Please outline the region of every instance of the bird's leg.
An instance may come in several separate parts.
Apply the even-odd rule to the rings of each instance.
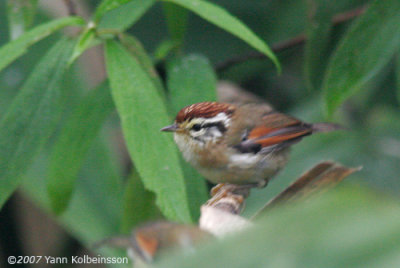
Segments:
[[[213,197],[218,193],[222,191],[226,192],[230,192],[234,194],[242,195],[244,198],[248,197],[249,193],[252,188],[263,188],[267,186],[269,181],[267,180],[262,180],[256,183],[251,183],[239,185],[233,184],[224,183],[220,183],[213,187],[210,192],[211,197]]]
[[[207,205],[212,205],[229,196],[230,197],[235,196],[235,198],[237,198],[241,199],[240,203],[244,203],[244,199],[248,197],[252,188],[261,188],[265,187],[268,183],[268,180],[262,180],[262,181],[255,183],[251,183],[240,185],[234,184],[222,183],[218,184],[211,189],[210,194],[212,198],[207,202]]]
[[[218,194],[220,195],[225,193],[229,193],[242,195],[246,197],[248,196],[248,193],[251,188],[256,187],[256,184],[240,185],[224,183],[220,183],[213,187],[210,192],[211,197],[213,197],[217,195]],[[243,191],[244,189],[244,193]]]
[[[251,187],[252,188],[256,186],[251,184],[247,185],[242,185],[230,184],[220,183],[213,187],[210,192],[212,199],[216,199],[224,197],[229,194],[240,195],[244,197],[242,198],[247,198],[250,192]]]

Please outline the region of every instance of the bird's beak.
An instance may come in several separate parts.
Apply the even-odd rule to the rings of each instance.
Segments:
[[[174,123],[174,124],[164,127],[159,131],[172,132],[176,132],[179,128],[178,124]]]

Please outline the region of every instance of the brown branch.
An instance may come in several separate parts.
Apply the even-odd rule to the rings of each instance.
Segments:
[[[217,64],[215,68],[217,72],[222,72],[237,64],[250,60],[259,59],[265,59],[266,55],[262,53],[258,52],[253,52],[248,54],[239,56],[233,57],[227,60]],[[296,36],[292,38],[272,45],[271,50],[276,53],[280,52],[295,46],[303,44],[306,41],[307,37],[304,33]],[[367,7],[363,6],[356,9],[338,14],[332,17],[332,23],[334,26],[350,20],[361,15]]]
[[[71,0],[64,0],[64,3],[67,9],[67,12],[69,16],[73,16],[77,15],[77,13],[75,5],[73,1]]]
[[[368,6],[361,6],[361,7],[348,11],[342,13],[336,14],[338,15],[333,16],[332,21],[333,25],[336,25],[347,21],[359,16],[364,13],[367,7]]]

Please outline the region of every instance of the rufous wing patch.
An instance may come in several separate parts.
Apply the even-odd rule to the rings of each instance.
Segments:
[[[291,126],[298,125],[302,123],[301,121],[293,117],[280,113],[276,112],[273,112],[266,115],[262,117],[263,126],[270,129],[279,129],[285,127]]]
[[[250,140],[254,139],[258,139],[259,138],[267,135],[273,131],[278,129],[274,128],[272,128],[264,126],[260,126],[253,129],[251,131],[248,135],[248,139]]]
[[[260,144],[261,144],[262,147],[265,147],[281,143],[287,141],[304,136],[310,134],[310,131],[308,130],[304,130],[294,133],[283,134],[276,136],[274,136],[263,138],[258,139],[253,142]]]
[[[302,124],[295,126],[288,126],[280,128],[274,128],[262,126],[255,128],[250,132],[247,138],[255,143],[259,144],[263,147],[265,147],[277,144],[294,139],[307,135],[312,133],[312,129],[309,125]]]
[[[159,244],[156,238],[148,236],[144,234],[137,233],[136,235],[136,239],[137,243],[141,250],[143,250],[148,255],[154,257],[158,248]]]

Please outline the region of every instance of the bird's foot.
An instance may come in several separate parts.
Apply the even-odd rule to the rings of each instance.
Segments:
[[[224,183],[220,183],[216,185],[210,190],[210,193],[211,197],[215,196],[220,190],[226,186],[226,184]]]
[[[239,190],[238,185],[224,184],[219,184],[214,187],[211,191],[212,198],[207,201],[206,206],[209,206],[222,209],[222,210],[229,211],[234,214],[239,214],[243,207],[245,199],[249,195],[249,190],[247,187],[245,190],[241,189],[241,193],[236,192]]]

